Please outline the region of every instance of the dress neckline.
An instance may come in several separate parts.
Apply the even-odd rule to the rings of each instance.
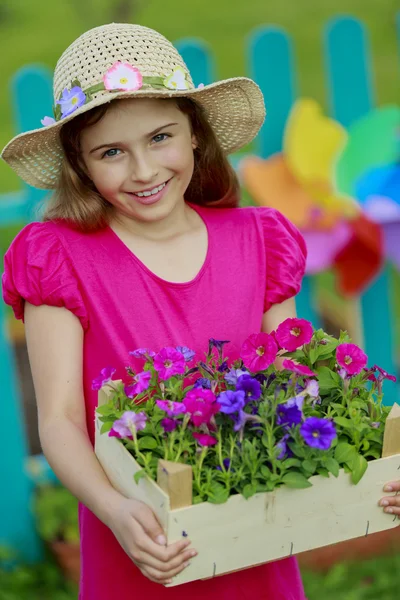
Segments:
[[[157,282],[170,287],[181,288],[189,287],[196,284],[201,279],[209,264],[211,255],[213,242],[212,238],[212,234],[209,222],[201,208],[198,205],[188,204],[201,218],[207,230],[207,252],[203,263],[198,272],[191,280],[184,282],[174,282],[166,280],[155,273],[140,259],[132,251],[108,224],[106,228],[110,236],[118,247],[138,266],[149,276]]]

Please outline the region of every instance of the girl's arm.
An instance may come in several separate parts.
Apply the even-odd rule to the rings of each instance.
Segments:
[[[159,583],[164,583],[184,569],[186,561],[193,556],[193,550],[186,550],[190,542],[182,541],[167,547],[163,531],[151,510],[141,502],[125,498],[112,488],[95,455],[87,433],[82,377],[83,349],[83,331],[79,321],[68,309],[45,306],[36,307],[26,302],[25,311],[26,337],[38,408],[39,433],[43,451],[50,465],[61,482],[104,523],[112,530],[124,550],[148,578]]]
[[[292,318],[296,317],[296,307],[294,298],[290,298],[279,304],[274,305],[263,315],[262,326],[262,332],[269,333],[277,328],[279,324],[288,318]]]

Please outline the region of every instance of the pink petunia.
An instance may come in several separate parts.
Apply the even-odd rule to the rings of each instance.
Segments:
[[[200,445],[208,447],[211,446],[218,444],[218,440],[212,436],[205,434],[197,433],[193,433],[193,437],[197,440]]]
[[[292,352],[310,342],[313,334],[313,329],[311,323],[307,320],[295,318],[288,318],[279,325],[275,334],[275,338],[281,348],[286,350]]]
[[[368,357],[363,351],[363,350],[356,345],[351,343],[343,343],[338,346],[336,350],[336,357],[338,365],[344,369],[348,375],[355,375],[360,373],[364,369],[367,364]]]
[[[104,85],[107,90],[112,90],[135,91],[140,89],[143,84],[143,77],[139,70],[128,63],[121,62],[117,62],[104,74],[103,79]]]
[[[147,371],[144,371],[134,376],[133,381],[134,379],[135,383],[130,385],[125,386],[125,393],[127,397],[132,398],[137,395],[138,395],[147,390],[150,384],[151,376],[151,372]]]
[[[219,411],[220,405],[216,400],[215,396],[211,390],[203,388],[194,388],[188,392],[183,400],[186,410],[191,416],[190,418],[192,423],[197,427],[204,423],[204,424],[208,424],[213,416]]]
[[[296,363],[292,360],[288,359],[284,359],[283,363],[282,364],[284,369],[286,369],[295,373],[302,376],[309,377],[316,376],[316,372],[315,374],[310,368],[305,365],[300,364]]]
[[[241,357],[245,366],[253,373],[267,369],[276,359],[278,348],[273,336],[267,333],[251,334],[242,345],[240,357]]]
[[[157,400],[156,403],[159,408],[167,413],[170,417],[182,415],[186,412],[186,406],[182,402],[178,402],[163,400]]]
[[[154,357],[154,368],[158,371],[160,379],[166,380],[175,375],[183,374],[185,370],[185,359],[184,355],[173,347],[165,347]]]

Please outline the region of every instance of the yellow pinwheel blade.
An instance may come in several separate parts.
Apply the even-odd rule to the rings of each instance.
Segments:
[[[318,103],[311,99],[299,99],[294,105],[287,123],[284,135],[284,153],[292,172],[303,184],[310,181],[328,182],[332,184],[335,160],[347,141],[347,132],[339,123],[325,116],[322,109]]]

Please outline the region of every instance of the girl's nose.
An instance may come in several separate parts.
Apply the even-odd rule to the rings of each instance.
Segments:
[[[149,155],[143,155],[139,157],[135,157],[133,161],[131,173],[131,177],[132,181],[136,181],[140,182],[151,183],[156,179],[158,172],[158,168]]]

